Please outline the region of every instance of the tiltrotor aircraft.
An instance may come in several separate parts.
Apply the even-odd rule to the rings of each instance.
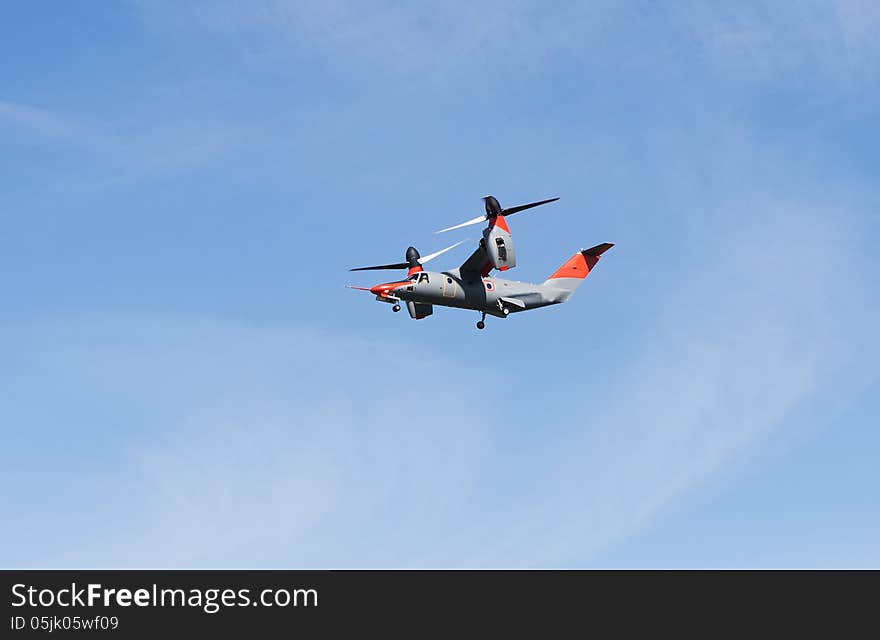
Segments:
[[[561,266],[542,284],[532,284],[488,276],[492,270],[506,271],[516,266],[515,248],[506,218],[518,212],[559,200],[555,198],[504,209],[493,195],[483,197],[486,213],[466,222],[438,231],[440,233],[488,221],[478,247],[460,267],[440,272],[425,271],[423,265],[467,241],[462,241],[424,257],[413,247],[407,248],[404,262],[351,269],[350,271],[407,269],[407,278],[370,287],[349,287],[373,293],[378,301],[390,303],[394,312],[400,311],[400,301],[405,302],[411,317],[417,320],[432,315],[434,305],[473,310],[482,313],[476,327],[484,330],[486,315],[505,318],[510,314],[566,302],[595,266],[603,253],[612,247],[613,243],[603,243],[576,253]]]

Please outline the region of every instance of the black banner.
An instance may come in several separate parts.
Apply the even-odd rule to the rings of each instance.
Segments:
[[[415,637],[441,630],[467,636],[477,627],[501,633],[526,629],[597,631],[604,629],[619,633],[692,630],[708,632],[735,629],[746,632],[803,628],[814,632],[823,627],[836,635],[847,629],[864,632],[876,627],[876,572],[814,571],[419,571],[168,570],[11,570],[3,572],[4,637],[87,635],[124,638],[210,634],[248,636],[258,633],[394,632]]]

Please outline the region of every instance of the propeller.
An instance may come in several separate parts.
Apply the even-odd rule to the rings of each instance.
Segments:
[[[524,210],[557,201],[558,197],[531,203],[503,209],[497,199],[491,195],[483,197],[486,211],[485,213],[477,217],[462,223],[438,231],[435,233],[442,233],[467,226],[482,223],[498,216],[509,216]]]
[[[416,248],[412,247],[408,247],[405,254],[406,262],[357,268],[350,269],[350,271],[378,270],[399,269],[413,268],[422,265],[468,241],[469,240],[465,239],[438,251],[422,257]]]

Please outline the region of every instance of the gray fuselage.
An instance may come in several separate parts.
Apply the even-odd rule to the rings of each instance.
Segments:
[[[493,277],[462,277],[458,268],[449,271],[439,272],[420,271],[409,276],[405,282],[388,293],[402,300],[431,305],[444,306],[476,310],[494,316],[505,317],[504,308],[513,313],[565,302],[573,292],[545,284],[533,284]]]

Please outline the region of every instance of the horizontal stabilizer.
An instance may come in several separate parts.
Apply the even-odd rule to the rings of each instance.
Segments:
[[[517,298],[507,297],[501,297],[500,300],[505,303],[524,309],[526,306],[525,302]]]

